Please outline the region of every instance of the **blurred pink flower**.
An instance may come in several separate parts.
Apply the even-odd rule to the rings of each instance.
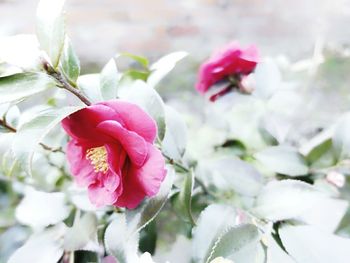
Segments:
[[[112,256],[107,256],[103,258],[102,263],[118,263],[116,259]]]
[[[327,174],[326,179],[327,181],[337,187],[340,188],[344,187],[346,180],[345,176],[342,174],[336,171],[331,171]]]
[[[259,57],[257,48],[253,45],[246,48],[240,48],[239,44],[234,41],[216,52],[206,61],[201,65],[198,74],[197,82],[195,88],[202,94],[206,93],[213,85],[222,80],[228,79],[230,78],[231,83],[227,85],[227,87],[215,94],[211,96],[210,100],[215,101],[219,97],[225,94],[231,90],[233,82],[238,86],[243,78],[253,72],[258,62]]]
[[[97,206],[112,205],[134,209],[147,196],[154,196],[159,190],[160,186],[166,175],[165,162],[161,152],[153,145],[157,132],[157,127],[155,121],[137,105],[118,100],[113,100],[95,104],[72,114],[62,121],[62,126],[71,138],[67,148],[67,156],[71,172],[80,186],[88,187],[90,201]]]

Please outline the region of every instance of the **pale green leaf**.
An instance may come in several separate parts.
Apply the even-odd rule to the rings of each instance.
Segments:
[[[344,216],[349,206],[348,201],[339,199],[329,198],[322,198],[322,200],[316,203],[310,208],[301,214],[298,218],[301,221],[306,223],[310,225],[316,226],[323,230],[332,233],[336,230]]]
[[[83,250],[87,249],[91,250],[91,248],[87,247],[91,243],[98,247],[97,242],[97,218],[95,214],[91,213],[85,213],[82,217],[78,217],[74,222],[73,226],[66,231],[64,239],[64,248],[68,251]]]
[[[300,147],[300,152],[305,156],[307,161],[314,167],[328,167],[334,165],[336,157],[333,150],[333,145],[332,138],[334,131],[334,127],[325,130],[319,133],[315,136],[309,140]]]
[[[267,259],[267,263],[297,263],[280,247],[272,236],[269,236],[268,242]]]
[[[15,251],[12,255],[8,261],[8,263],[20,263],[24,262],[47,263],[54,263],[58,262],[62,255],[64,251],[62,245],[62,238],[64,234],[65,229],[65,225],[63,223],[50,228],[45,230],[39,233],[34,234],[28,239],[26,243]]]
[[[174,182],[175,172],[172,166],[167,166],[167,174],[165,179],[162,183],[161,187],[157,195],[144,201],[145,202],[136,209],[132,210],[127,210],[126,212],[127,222],[130,227],[135,229],[135,232],[139,232],[155,218],[161,210],[165,204],[169,197],[170,191]]]
[[[339,160],[345,159],[350,157],[350,135],[349,137],[350,131],[350,113],[346,114],[340,118],[336,125],[332,139],[333,141],[333,145],[337,156]]]
[[[185,152],[187,141],[187,128],[182,116],[176,111],[172,108],[168,106],[165,106],[165,113],[166,117],[165,118],[166,126],[165,135],[162,144],[162,150],[166,155],[175,160],[181,160],[181,159]]]
[[[127,57],[132,59],[136,61],[146,69],[148,69],[149,63],[148,59],[142,56],[136,55],[130,53],[124,52],[125,53],[118,54],[117,53],[116,58],[121,57]]]
[[[58,124],[59,124],[62,119],[74,112],[80,109],[82,107],[64,107],[66,108],[53,109],[47,110],[41,113],[33,119],[26,123],[22,125],[16,134],[13,142],[12,149],[16,157],[23,167],[28,174],[31,174],[31,165],[32,159],[35,149],[48,132]]]
[[[104,100],[115,99],[117,96],[117,89],[120,76],[114,59],[111,59],[105,66],[102,71],[100,75],[100,81],[101,93]]]
[[[120,89],[118,94],[120,98],[125,100],[136,104],[142,108],[156,121],[158,129],[158,136],[159,140],[163,140],[165,133],[165,113],[164,104],[161,98],[157,92],[152,88],[148,86],[145,82],[139,80],[134,82],[131,86],[127,86]]]
[[[261,174],[250,164],[239,159],[235,157],[226,157],[224,156],[219,158],[210,160],[204,160],[199,163],[198,170],[202,177],[206,179],[206,181],[220,189],[226,191],[232,190],[240,194],[248,196],[256,196],[259,192],[263,184],[263,178]]]
[[[137,262],[138,234],[133,234],[129,227],[128,227],[126,223],[125,214],[115,214],[113,220],[106,229],[104,237],[104,243],[108,252],[112,255],[117,259],[118,263],[130,263]]]
[[[53,67],[56,68],[58,65],[63,48],[65,39],[65,18],[63,9],[65,0],[40,0],[37,10],[37,20],[36,27],[37,35],[41,48],[46,51],[51,61]]]
[[[212,204],[202,211],[199,218],[197,222],[197,226],[193,230],[192,256],[194,262],[203,263],[207,260],[218,238],[224,233],[226,229],[235,225],[236,223],[236,211],[231,207],[226,205]]]
[[[50,193],[39,191],[30,188],[26,190],[24,197],[16,208],[16,217],[18,221],[22,224],[30,226],[33,228],[40,228],[56,224],[67,218],[69,214],[69,208],[66,204],[65,199],[65,195],[62,193]]]
[[[272,97],[283,85],[282,81],[281,74],[276,64],[272,60],[268,59],[258,64],[256,68],[254,73],[256,86],[253,94],[258,97],[266,100]]]
[[[80,90],[94,103],[100,102],[104,100],[103,99],[101,92],[100,83],[100,74],[85,74],[87,75],[83,75],[79,76],[77,83]]]
[[[306,175],[308,172],[308,167],[306,162],[304,158],[297,150],[292,147],[286,146],[272,146],[261,151],[255,154],[254,157],[263,164],[267,168],[274,172],[286,175],[293,176],[297,176]]]
[[[42,68],[42,64],[40,60],[40,53],[39,44],[37,39],[35,35],[27,34],[18,34],[20,35],[8,36],[0,37],[0,65],[1,63],[0,75],[4,74],[9,75],[8,72],[13,70],[13,66],[16,67],[16,72],[18,72],[18,68],[22,69],[25,71],[38,71]],[[4,62],[12,67],[7,71],[5,66],[5,72],[3,72],[3,66],[2,62]]]
[[[304,225],[298,226],[285,225],[278,230],[283,244],[287,251],[297,262],[318,263],[346,263],[350,257],[350,239],[341,237],[322,231],[316,227]]]
[[[80,62],[72,46],[70,39],[67,36],[66,38],[63,51],[61,60],[61,64],[62,70],[64,74],[69,80],[70,82],[75,83],[76,83],[80,73]]]
[[[274,221],[289,219],[297,219],[306,212],[311,209],[317,204],[328,198],[325,194],[319,191],[311,185],[298,180],[284,180],[280,181],[273,181],[269,183],[262,189],[261,193],[257,196],[256,205],[254,209],[255,214],[262,218],[268,219]]]
[[[186,174],[176,201],[176,206],[178,210],[184,218],[185,220],[189,222],[193,225],[195,225],[195,223],[192,214],[192,198],[194,183],[194,174],[192,170],[190,173]]]
[[[180,52],[175,52],[167,55],[161,58],[150,67],[151,73],[148,78],[147,82],[151,87],[155,87],[171,70],[173,70],[177,63],[181,60],[188,55],[188,53],[183,51],[178,51]]]
[[[225,231],[217,240],[207,260],[208,263],[217,257],[221,256],[225,258],[233,260],[238,263],[251,262],[246,259],[256,257],[258,243],[260,235],[256,226],[249,224],[232,227]],[[245,259],[245,261],[237,260],[237,257]],[[243,256],[241,255],[243,251]]]
[[[276,113],[268,112],[266,114],[261,120],[259,129],[261,134],[266,142],[271,145],[275,144],[279,144],[283,143],[286,139],[291,127],[291,124],[286,119]]]
[[[41,92],[49,88],[53,87],[57,84],[55,80],[49,76],[43,73],[19,73],[13,75],[2,77],[0,79],[0,104],[10,102],[14,102],[26,98],[30,96]]]

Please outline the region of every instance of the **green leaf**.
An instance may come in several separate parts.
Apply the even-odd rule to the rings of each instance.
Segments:
[[[205,263],[211,252],[218,238],[224,233],[226,229],[235,225],[237,215],[235,210],[231,206],[215,204],[212,204],[202,211],[199,218],[197,222],[197,226],[193,230],[193,234],[192,253],[193,261],[197,263]]]
[[[340,118],[336,125],[332,139],[333,141],[333,145],[338,159],[341,160],[346,159],[350,157],[350,140],[349,136],[350,130],[350,113],[346,113],[345,115]]]
[[[14,68],[12,67],[18,67],[16,71],[17,73],[19,68],[25,71],[30,71],[34,72],[39,71],[43,68],[43,66],[40,60],[40,53],[39,44],[37,39],[35,35],[29,34],[18,34],[20,35],[9,36],[5,36],[0,38],[0,75],[9,75],[13,74]]]
[[[102,71],[100,75],[100,81],[101,93],[104,100],[115,99],[117,96],[117,89],[120,76],[114,59],[111,59],[105,66]]]
[[[78,216],[71,228],[67,229],[64,239],[64,247],[66,251],[70,251],[83,250],[90,243],[97,243],[97,219],[95,214],[91,213],[87,213],[81,217]],[[98,247],[98,244],[95,245]]]
[[[103,101],[100,85],[100,74],[85,74],[87,75],[83,75],[79,76],[78,81],[77,81],[79,89],[94,103],[95,103]]]
[[[112,222],[108,226],[105,232],[104,241],[107,251],[117,259],[118,263],[129,263],[138,262],[137,258],[138,238],[138,234],[132,233],[126,223],[125,214],[115,214]]]
[[[181,60],[188,55],[188,53],[183,51],[178,51],[180,52],[175,52],[167,55],[161,58],[150,67],[151,73],[147,80],[147,82],[151,87],[155,87],[170,71],[174,69],[175,65]]]
[[[291,125],[286,119],[276,113],[268,112],[262,118],[260,122],[259,129],[260,132],[263,138],[269,146],[270,145],[275,145],[283,143],[286,139],[289,131],[290,131]]]
[[[192,224],[190,225],[195,225],[195,223],[192,214],[192,210],[191,206],[192,204],[192,198],[194,183],[194,174],[192,170],[189,174],[186,174],[180,191],[177,197],[176,203],[176,207],[182,217],[190,223]]]
[[[270,170],[274,172],[290,176],[297,176],[306,175],[308,172],[308,167],[306,162],[303,156],[295,149],[291,147],[285,146],[272,146],[261,151],[255,154],[254,157]]]
[[[150,254],[154,254],[156,249],[157,237],[158,236],[157,229],[156,221],[154,220],[151,222],[140,232],[139,249],[142,253],[149,252]]]
[[[66,107],[58,109],[52,109],[41,112],[38,116],[26,123],[21,127],[16,134],[13,142],[12,149],[17,159],[28,174],[31,174],[31,164],[33,155],[35,149],[48,132],[54,127],[59,124],[62,119],[74,112],[80,109],[82,107]]]
[[[263,177],[253,166],[248,163],[241,160],[235,157],[226,157],[224,156],[219,158],[206,160],[200,162],[198,168],[198,173],[208,182],[212,184],[221,190],[228,191],[233,191],[243,195],[250,196],[256,196],[262,188],[263,184]]]
[[[331,160],[330,160],[332,164],[327,165],[330,166],[334,163],[335,159],[333,156],[332,137],[334,132],[334,128],[330,128],[323,131],[312,138],[300,147],[300,151],[305,157],[306,155],[306,159],[310,164],[319,163],[322,158],[326,157],[331,154]]]
[[[303,222],[310,225],[316,226],[325,231],[332,233],[336,230],[343,218],[349,206],[348,201],[339,199],[331,198],[324,198],[319,202],[315,203],[311,208],[301,214],[298,219]]]
[[[321,203],[328,198],[325,194],[319,191],[311,185],[298,180],[284,180],[280,181],[272,181],[265,186],[257,197],[256,202],[256,206],[253,211],[260,217],[274,221],[290,219],[297,219],[306,212],[314,207],[317,203]]]
[[[251,262],[246,259],[251,258],[255,258],[257,251],[256,252],[259,239],[259,234],[258,230],[256,226],[251,224],[243,225],[232,227],[225,231],[217,240],[207,260],[209,262],[217,257],[221,256],[225,258],[233,260],[238,263],[240,262],[236,258],[237,256],[242,257],[241,253],[243,252],[244,254],[243,258],[249,262]]]
[[[341,263],[346,262],[350,257],[350,239],[341,237],[328,233],[324,232],[316,227],[304,225],[298,226],[284,225],[279,229],[279,233],[284,246],[289,254],[298,262],[317,263],[327,263],[334,262]]]
[[[34,234],[27,240],[25,244],[16,250],[12,255],[7,263],[33,262],[40,263],[51,263],[58,262],[62,255],[64,251],[61,245],[61,240],[63,236],[65,229],[64,224],[60,224],[48,229],[46,229],[39,233]]]
[[[125,53],[118,54],[117,53],[116,58],[121,57],[127,57],[132,59],[136,61],[146,69],[148,69],[149,63],[148,59],[142,56],[135,55],[130,53],[124,52]]]
[[[62,193],[50,193],[39,191],[30,188],[25,191],[25,196],[16,208],[16,218],[21,224],[28,225],[35,229],[36,228],[41,228],[56,224],[62,221],[68,217],[69,213],[69,209],[65,201],[65,195]]]
[[[161,187],[158,193],[155,197],[147,199],[145,202],[136,209],[132,210],[126,210],[127,223],[132,229],[133,227],[135,232],[139,232],[146,226],[156,217],[163,207],[168,199],[174,180],[175,172],[172,166],[167,166],[167,174],[165,179],[162,183]]]
[[[63,9],[65,0],[40,0],[37,10],[37,27],[36,29],[39,42],[42,49],[45,50],[51,60],[52,65],[55,69],[58,66],[61,54],[62,53],[65,39],[65,18]]]
[[[163,140],[165,133],[165,113],[164,104],[161,98],[157,92],[152,88],[148,86],[144,81],[137,80],[130,86],[121,87],[118,92],[120,98],[138,105],[150,115],[156,121],[158,129],[158,136],[159,140]]]
[[[93,262],[100,263],[100,257],[97,252],[87,251],[88,250],[85,250],[81,251],[75,251],[74,254],[74,262],[85,263],[91,263]]]
[[[132,69],[130,69],[125,72],[124,72],[122,76],[121,81],[125,82],[126,81],[135,80],[139,80],[146,81],[149,75],[149,72]]]
[[[254,93],[257,97],[264,99],[268,99],[272,97],[282,86],[283,85],[280,72],[277,66],[271,59],[266,59],[268,60],[264,60],[264,62],[258,63],[254,73],[255,74],[256,86]]]
[[[272,236],[269,236],[268,242],[268,246],[267,255],[268,259],[267,262],[270,263],[296,263],[278,244]]]
[[[162,144],[162,150],[166,155],[175,160],[181,160],[182,156],[184,155],[187,143],[187,128],[182,116],[176,111],[172,108],[168,106],[165,106],[165,113],[166,117],[165,118],[166,126],[165,135]]]
[[[61,60],[61,64],[62,70],[64,74],[69,80],[70,82],[75,83],[76,83],[80,73],[80,62],[72,46],[70,39],[66,37],[62,56]]]
[[[56,81],[54,79],[43,73],[19,73],[13,75],[2,77],[0,79],[0,104],[10,102],[14,102],[26,98],[30,96],[41,92],[56,85]]]

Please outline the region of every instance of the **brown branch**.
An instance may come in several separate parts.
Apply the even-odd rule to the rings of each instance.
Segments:
[[[177,162],[173,159],[164,153],[162,153],[164,157],[168,160],[171,165],[173,165],[178,168],[184,172],[188,173],[192,171],[189,170],[191,169],[184,166],[184,165],[178,162]],[[195,176],[194,177],[195,181],[202,189],[204,193],[211,196],[215,198],[215,194],[212,193],[200,179]]]
[[[0,119],[0,126],[2,126],[11,132],[16,133],[17,131],[17,129],[9,124],[3,119]],[[53,148],[43,143],[39,143],[43,148],[44,149],[53,152],[59,152],[64,153],[64,152],[62,148],[63,147]]]
[[[73,94],[77,97],[85,104],[88,106],[89,106],[93,103],[77,88],[72,86],[65,78],[61,73],[52,68],[52,66],[47,62],[43,62],[44,64],[44,68],[48,74],[54,78],[61,84],[60,87],[67,90],[68,91]]]
[[[0,120],[0,126],[2,126],[12,132],[16,132],[17,130],[6,122],[5,120],[1,119]]]

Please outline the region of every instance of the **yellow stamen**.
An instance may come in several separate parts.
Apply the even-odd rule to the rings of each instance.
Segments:
[[[103,146],[99,147],[93,148],[87,150],[86,155],[86,159],[88,159],[91,163],[94,168],[94,171],[97,172],[101,172],[105,173],[108,171],[107,154],[106,148]]]

